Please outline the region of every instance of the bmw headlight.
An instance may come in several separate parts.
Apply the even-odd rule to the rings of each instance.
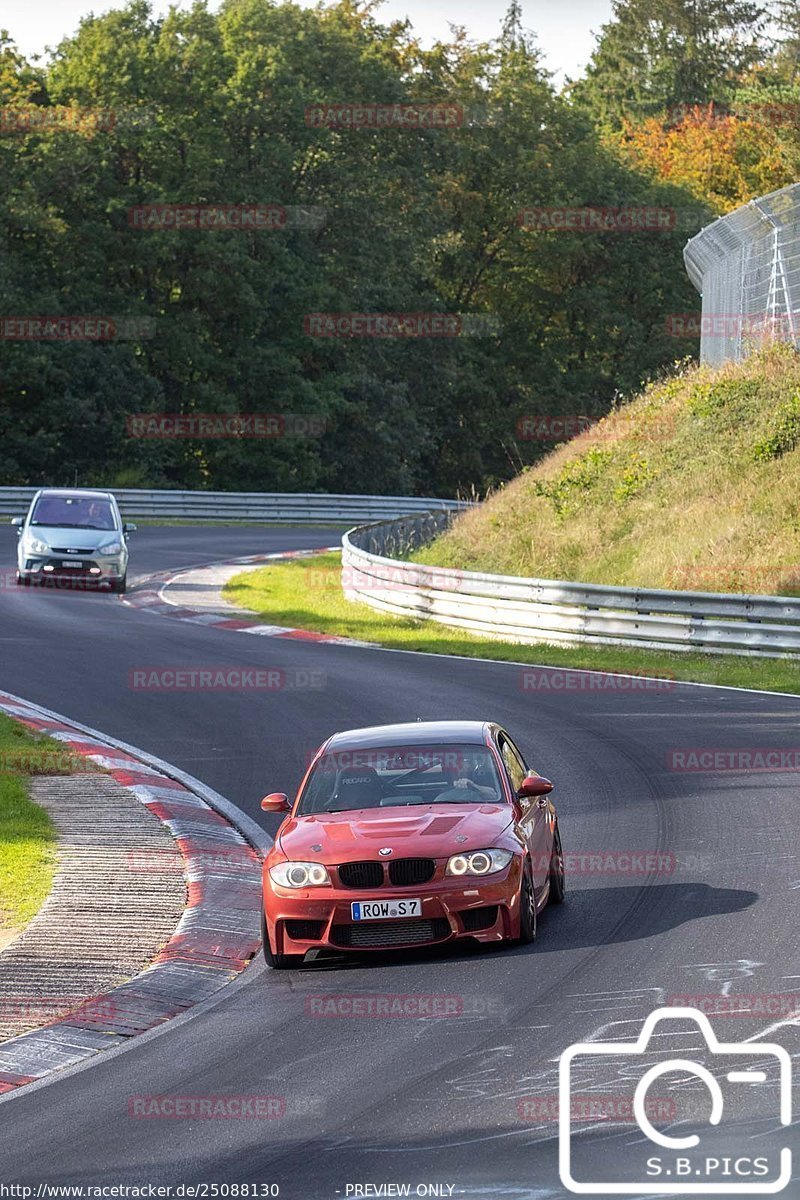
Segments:
[[[326,867],[320,863],[296,861],[288,861],[270,868],[269,874],[274,883],[287,888],[301,888],[330,885],[330,878]]]
[[[32,536],[30,536],[28,540],[28,545],[31,552],[37,554],[50,554],[50,547],[44,542]]]
[[[495,848],[470,852],[456,855],[450,858],[447,864],[445,874],[449,876],[485,876],[504,869],[510,862],[514,854],[508,850]]]
[[[114,541],[99,548],[98,552],[100,555],[109,556],[119,554],[122,550],[122,546],[120,541]]]

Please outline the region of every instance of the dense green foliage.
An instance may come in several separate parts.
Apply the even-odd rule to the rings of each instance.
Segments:
[[[683,204],[686,196],[628,169],[602,144],[588,117],[555,92],[513,10],[496,42],[478,46],[462,37],[423,52],[405,24],[383,25],[348,2],[317,11],[260,0],[229,0],[213,15],[202,3],[156,20],[145,0],[133,0],[125,9],[87,20],[41,73],[24,63],[7,43],[0,57],[0,107],[114,111],[113,128],[95,119],[0,134],[0,315],[100,315],[148,318],[152,335],[97,341],[0,341],[0,483],[109,483],[232,489],[447,493],[504,480],[542,447],[516,443],[517,418],[572,407],[604,412],[614,397],[690,348],[665,335],[664,314],[698,306],[680,259],[686,232],[626,235],[521,229],[517,214],[528,206]],[[288,413],[325,419],[324,436],[235,440],[146,440],[127,436],[126,416],[141,413]],[[482,336],[439,338],[318,338],[304,332],[304,316],[317,312],[428,312],[489,314],[497,323]],[[255,231],[137,229],[128,223],[131,206],[268,203],[324,209],[325,223]],[[467,116],[456,128],[335,129],[307,124],[308,105],[343,101],[459,104]]]
[[[753,0],[614,0],[612,20],[604,26],[586,76],[573,90],[602,124],[619,125],[626,119],[658,115],[676,107],[731,101],[745,73],[765,59],[765,47],[759,37],[768,16],[763,5]]]
[[[316,10],[262,0],[227,0],[212,14],[203,2],[157,19],[146,0],[130,0],[126,8],[86,19],[42,69],[24,62],[7,39],[0,41],[0,317],[103,316],[117,320],[117,335],[107,340],[0,339],[0,482],[440,494],[491,487],[541,456],[547,444],[518,437],[519,418],[568,412],[597,415],[697,346],[666,335],[666,316],[699,308],[683,267],[681,246],[705,219],[696,195],[622,155],[606,134],[614,122],[645,117],[664,105],[716,99],[756,63],[764,76],[746,78],[749,89],[790,87],[796,59],[791,0],[781,0],[785,40],[774,62],[755,36],[760,10],[748,0],[618,0],[583,86],[556,91],[513,3],[493,43],[476,45],[460,34],[425,51],[406,22],[381,25],[371,11],[347,0]],[[131,438],[126,419],[141,412],[177,414],[260,413],[315,418],[314,436],[223,439]],[[492,319],[480,337],[318,337],[305,332],[309,313],[475,313]],[[522,228],[523,208],[632,206],[673,206],[689,216],[674,232],[604,233]],[[247,230],[136,228],[128,211],[153,205],[285,205],[286,228]],[[309,106],[345,103],[459,105],[464,119],[444,128],[333,128],[308,121]],[[125,334],[118,318],[144,320]]]

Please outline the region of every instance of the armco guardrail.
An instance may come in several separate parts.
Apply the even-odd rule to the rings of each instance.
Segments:
[[[652,648],[772,656],[800,653],[800,598],[641,589],[497,575],[426,566],[387,556],[410,552],[444,529],[453,514],[437,512],[353,528],[343,537],[343,587],[348,598],[367,603],[374,608],[397,615],[430,620],[511,642],[567,645],[575,643],[620,644]]]
[[[251,493],[126,489],[111,488],[120,506],[123,516],[128,518],[216,520],[336,524],[394,518],[407,513],[418,513],[432,510],[459,510],[466,505],[454,500],[411,497],[291,493]],[[0,514],[10,516],[23,515],[37,489],[31,487],[0,487]]]

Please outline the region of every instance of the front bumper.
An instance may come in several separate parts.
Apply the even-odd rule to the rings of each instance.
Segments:
[[[127,562],[122,556],[100,556],[72,559],[65,556],[31,554],[24,558],[20,555],[18,566],[19,573],[23,578],[36,583],[56,582],[60,587],[81,589],[111,584],[124,578]]]
[[[345,889],[340,886],[294,890],[281,888],[272,882],[265,867],[263,896],[268,935],[274,952],[301,955],[312,949],[375,951],[438,944],[467,937],[488,943],[519,937],[518,899],[521,879],[521,858],[516,856],[507,868],[489,878],[435,880],[422,886],[386,887],[371,890]],[[406,900],[410,898],[421,899],[421,916],[412,918],[353,921],[351,913],[351,903],[369,900]]]

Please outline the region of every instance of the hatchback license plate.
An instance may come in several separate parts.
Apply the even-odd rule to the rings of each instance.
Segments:
[[[352,921],[416,917],[421,917],[421,899],[406,899],[404,900],[370,901],[352,902],[351,907]]]

